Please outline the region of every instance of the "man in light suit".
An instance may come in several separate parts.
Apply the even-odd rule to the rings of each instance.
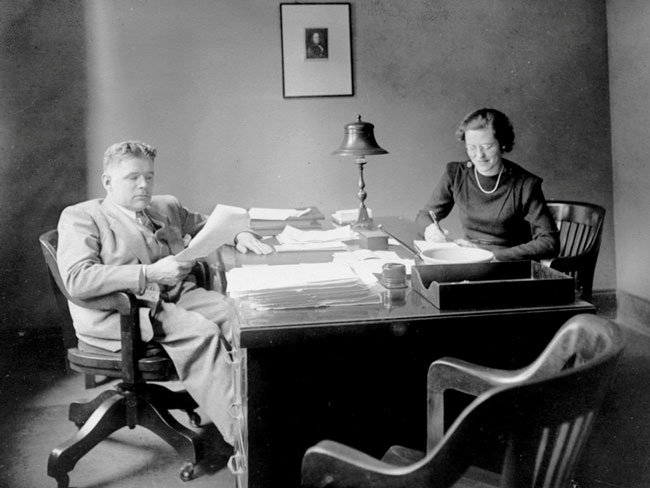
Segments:
[[[194,263],[178,261],[173,256],[184,248],[184,238],[195,236],[207,220],[203,214],[188,212],[173,195],[153,196],[155,147],[136,141],[117,143],[108,148],[104,157],[103,185],[106,190],[106,198],[86,201],[66,208],[62,213],[58,225],[59,239],[57,255],[60,271],[66,287],[71,296],[84,299],[124,290],[139,294],[152,289],[159,291],[149,302],[151,308],[140,308],[140,327],[143,340],[159,342],[175,364],[180,380],[220,431],[225,441],[232,445],[234,441],[234,425],[228,411],[234,399],[234,389],[231,358],[228,353],[237,324],[237,314],[229,300],[217,292],[206,290],[185,279]],[[81,350],[120,350],[120,326],[117,312],[84,309],[69,303]],[[232,224],[231,242],[242,252],[268,253],[273,250],[248,231],[248,220],[245,216]]]

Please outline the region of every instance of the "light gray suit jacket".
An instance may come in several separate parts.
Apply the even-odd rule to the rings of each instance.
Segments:
[[[99,296],[118,291],[142,292],[142,264],[150,264],[170,253],[175,254],[184,248],[183,237],[188,234],[193,237],[205,224],[206,216],[190,212],[173,196],[163,195],[154,197],[147,210],[155,224],[160,228],[156,233],[157,240],[147,233],[133,220],[108,199],[97,199],[84,202],[68,207],[62,212],[58,225],[59,239],[57,257],[61,275],[69,294],[73,297],[82,299]],[[120,350],[120,320],[117,312],[86,309],[71,303],[69,305],[76,332],[80,339],[94,346],[114,351]],[[143,308],[140,312],[140,327],[143,340],[148,341],[154,336],[149,316],[149,309]],[[232,228],[232,243],[239,232],[249,230]],[[159,241],[166,242],[168,246],[161,245]]]

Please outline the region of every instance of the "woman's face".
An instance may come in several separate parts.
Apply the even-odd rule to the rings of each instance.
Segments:
[[[498,141],[494,136],[493,129],[487,128],[486,129],[468,130],[465,133],[465,141],[467,153],[478,172],[486,176],[493,176],[498,174],[501,169],[502,163],[502,155],[500,146]]]

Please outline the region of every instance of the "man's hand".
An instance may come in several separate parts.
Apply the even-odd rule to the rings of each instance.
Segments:
[[[441,228],[438,223],[433,223],[425,228],[424,236],[426,241],[435,242],[446,242],[448,234],[449,234],[448,230]]]
[[[259,255],[268,254],[273,252],[273,248],[270,246],[260,241],[256,236],[249,232],[242,232],[237,235],[236,240],[236,248],[240,253],[245,253],[249,250]]]
[[[170,255],[150,265],[146,265],[145,269],[147,282],[152,282],[164,285],[174,286],[188,275],[192,268],[194,262],[188,261],[177,261],[173,255]]]

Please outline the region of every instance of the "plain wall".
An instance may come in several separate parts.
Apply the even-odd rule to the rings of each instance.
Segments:
[[[38,242],[40,233],[55,227],[62,208],[86,198],[87,194],[85,119],[87,106],[86,55],[84,6],[82,1],[0,1],[0,330],[15,332],[31,327],[46,327],[55,325],[58,318],[48,276]]]
[[[604,0],[545,0],[540,2],[500,0],[428,1],[352,0],[353,97],[283,99],[279,2],[267,0],[173,0],[55,1],[1,2],[0,31],[0,160],[1,234],[2,324],[4,328],[43,327],[56,318],[36,237],[55,225],[63,206],[103,194],[99,181],[102,154],[109,143],[137,137],[158,146],[157,191],[177,194],[188,207],[208,213],[217,202],[243,206],[319,206],[324,213],[357,206],[357,168],[351,160],[330,155],[343,140],[343,127],[359,114],[376,126],[374,135],[389,155],[369,157],[365,172],[369,205],[377,215],[413,215],[426,200],[447,161],[466,157],[453,134],[459,119],[475,108],[491,105],[509,114],[518,137],[511,158],[544,178],[546,197],[592,201],[607,207],[608,217],[595,282],[596,289],[616,288],[608,84],[606,8]],[[459,225],[452,217],[443,223],[458,235]]]
[[[88,10],[90,101],[88,136],[90,196],[100,196],[101,154],[110,143],[129,138],[143,139],[158,147],[157,191],[175,193],[189,207],[208,212],[217,204],[290,207],[316,205],[325,213],[357,206],[357,169],[352,160],[330,155],[342,142],[344,126],[358,114],[375,125],[376,139],[389,155],[369,157],[365,170],[367,205],[378,215],[403,215],[412,218],[426,200],[447,161],[467,157],[453,135],[459,120],[469,111],[484,106],[498,107],[511,117],[518,137],[511,158],[542,177],[547,198],[585,200],[606,206],[608,217],[595,283],[597,289],[615,289],[606,16],[605,1],[548,0],[541,2],[424,0],[401,3],[387,0],[351,2],[355,91],[354,97],[283,99],[279,2],[265,0],[215,1],[188,1],[90,2]],[[459,237],[459,226],[455,216],[444,223]]]
[[[650,205],[650,173],[648,159],[650,152],[650,138],[648,129],[650,125],[650,38],[647,33],[650,22],[650,4],[645,0],[609,0],[607,6],[610,60],[612,143],[615,201],[617,285],[620,290],[650,302],[650,280],[648,274],[650,259],[650,226],[648,220]]]

